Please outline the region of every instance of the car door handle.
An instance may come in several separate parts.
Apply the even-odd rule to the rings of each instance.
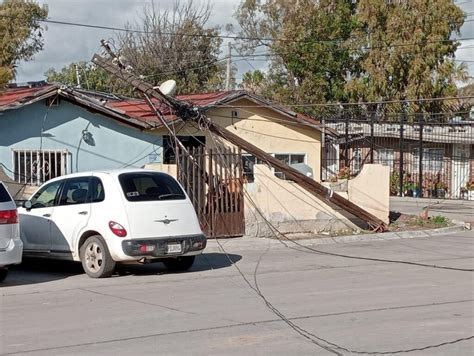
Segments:
[[[43,217],[51,217],[51,214],[47,213],[48,214],[43,214]]]
[[[86,211],[82,211],[77,214],[83,215],[87,215],[89,213]]]

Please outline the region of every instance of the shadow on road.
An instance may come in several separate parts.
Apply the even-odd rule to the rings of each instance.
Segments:
[[[22,264],[10,267],[8,275],[5,281],[0,284],[0,288],[4,287],[43,283],[63,279],[84,273],[81,265],[82,264],[68,261],[50,260],[42,258],[23,258]]]
[[[242,255],[217,253],[204,253],[201,255],[197,256],[195,262],[190,270],[183,272],[169,272],[162,263],[151,263],[143,265],[120,265],[118,266],[116,275],[151,275],[175,273],[191,273],[223,268],[229,267],[232,263],[236,263],[242,259]]]
[[[25,258],[21,265],[14,266],[10,268],[9,274],[4,282],[0,284],[0,288],[49,282],[84,274],[81,263],[68,261],[50,260],[42,258]],[[209,253],[204,253],[197,257],[191,269],[185,272],[179,273],[191,273],[223,268],[229,267],[233,263],[240,261],[243,257],[235,254]],[[162,263],[157,262],[143,265],[139,264],[127,265],[117,265],[116,273],[110,278],[119,278],[126,275],[158,275],[170,273]]]

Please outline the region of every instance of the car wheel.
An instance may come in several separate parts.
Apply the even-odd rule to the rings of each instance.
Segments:
[[[87,275],[93,278],[102,278],[109,277],[114,272],[116,263],[115,262],[110,255],[109,251],[105,242],[100,235],[95,235],[88,238],[81,247],[80,251],[80,255],[83,268]]]
[[[8,269],[6,268],[0,268],[0,282],[4,281],[7,276],[8,272]]]
[[[185,271],[191,268],[194,262],[195,258],[195,256],[179,256],[181,257],[171,258],[167,259],[163,261],[164,264],[169,271]]]

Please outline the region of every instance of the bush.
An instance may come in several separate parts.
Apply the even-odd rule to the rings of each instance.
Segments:
[[[442,216],[435,216],[431,218],[432,222],[438,225],[443,225],[447,224],[448,220],[446,217]]]

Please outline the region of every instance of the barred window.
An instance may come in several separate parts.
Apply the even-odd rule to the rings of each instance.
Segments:
[[[443,168],[444,150],[443,148],[423,148],[423,152],[422,163],[423,171],[437,172],[441,172]],[[419,148],[415,148],[413,153],[414,169],[415,172],[419,170]]]
[[[13,150],[13,157],[14,179],[18,182],[28,184],[41,184],[51,179],[68,173],[68,164],[69,154],[67,150]]]
[[[394,167],[394,150],[392,149],[379,149],[375,152],[377,152],[377,158],[376,162],[383,165],[388,166],[392,168]]]
[[[252,155],[248,154],[242,154],[243,174],[246,182],[254,182],[254,164],[264,164],[265,162],[259,159]],[[294,164],[302,163],[306,163],[306,154],[296,153],[286,153],[284,154],[270,154],[274,157],[290,166]],[[284,173],[276,169],[273,169],[274,175],[279,178],[285,180],[287,179]]]
[[[275,154],[274,157],[286,164],[291,165],[301,163],[305,163],[306,159],[306,155],[304,154],[296,154],[292,153],[290,154]],[[274,175],[279,178],[284,180],[288,179],[287,178],[284,173],[276,169],[274,171]]]

